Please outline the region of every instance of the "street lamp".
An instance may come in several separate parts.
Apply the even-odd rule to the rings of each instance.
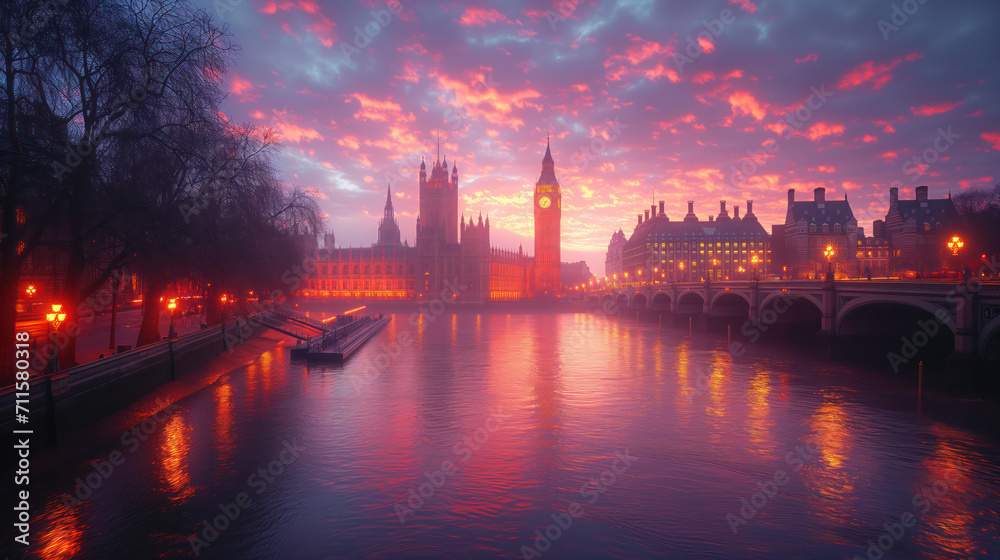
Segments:
[[[680,281],[683,281],[684,261],[679,261],[680,275]]]
[[[825,249],[823,253],[826,258],[828,262],[827,273],[827,280],[833,280],[832,258],[834,255],[834,251],[832,245],[828,245]]]
[[[58,356],[58,351],[54,339],[54,333],[58,331],[58,327],[66,319],[66,313],[61,311],[63,305],[59,304],[51,304],[52,313],[46,313],[46,318],[49,325],[50,351],[49,361],[46,369],[46,373],[56,373],[60,371]]]
[[[958,252],[964,245],[964,241],[962,241],[958,235],[951,237],[951,241],[948,242],[947,245],[952,252],[954,256],[958,256]]]
[[[759,257],[755,254],[751,257],[751,261],[754,267],[753,280],[757,282],[758,276],[758,271],[757,264],[759,261]]]
[[[170,315],[170,323],[168,335],[168,338],[173,339],[177,338],[177,335],[175,331],[174,320],[175,311],[177,306],[176,299],[171,299],[167,305]]]
[[[32,298],[37,291],[34,285],[30,285],[26,288],[26,292],[28,299],[28,312],[31,312],[33,306],[33,302]]]

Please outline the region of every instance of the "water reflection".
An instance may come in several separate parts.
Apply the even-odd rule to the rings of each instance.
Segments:
[[[1000,555],[991,517],[997,518],[1000,463],[994,446],[977,435],[918,414],[910,399],[869,390],[862,381],[829,383],[839,372],[832,366],[782,357],[776,351],[733,358],[723,343],[649,325],[588,314],[539,315],[464,311],[440,316],[400,314],[347,364],[313,369],[291,361],[282,346],[182,402],[185,413],[172,415],[137,455],[118,468],[111,482],[84,505],[67,512],[55,498],[73,486],[62,478],[41,486],[46,499],[36,555],[44,558],[187,557],[186,538],[247,486],[248,475],[276,460],[291,440],[306,447],[300,459],[283,470],[202,556],[209,558],[427,558],[514,557],[575,501],[587,508],[544,555],[545,559],[620,558],[850,558],[863,551],[885,522],[911,508],[921,520],[885,558],[943,558]],[[781,468],[790,482],[734,535],[725,519]],[[639,459],[590,503],[579,489],[611,467],[617,450],[628,450]],[[947,477],[954,481],[926,512],[914,508],[911,497]],[[810,440],[819,448],[796,469],[785,457]],[[503,425],[485,436],[484,423],[498,410],[504,415]],[[442,477],[436,474],[449,459],[462,467]],[[414,510],[402,523],[394,507],[401,504]],[[409,336],[405,351],[393,354],[386,350]],[[478,435],[475,449],[454,446]]]
[[[189,435],[189,429],[182,414],[172,414],[166,422],[163,428],[163,437],[159,448],[160,456],[159,466],[161,479],[165,484],[170,500],[174,502],[182,503],[192,496],[194,490],[191,484],[191,476],[188,470],[188,455],[190,450]]]
[[[83,528],[79,517],[82,505],[70,507],[57,498],[53,497],[46,502],[44,515],[36,523],[44,523],[48,524],[38,535],[38,547],[41,557],[53,560],[65,560],[76,557],[82,547]]]

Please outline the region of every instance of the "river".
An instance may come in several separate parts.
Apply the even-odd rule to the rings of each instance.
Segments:
[[[82,558],[450,558],[907,559],[1000,558],[1000,455],[993,435],[972,421],[952,422],[917,409],[914,389],[901,381],[875,377],[772,346],[750,345],[739,358],[729,354],[725,340],[585,312],[549,314],[496,310],[418,315],[402,312],[345,365],[320,367],[291,362],[287,345],[281,345],[177,403],[124,439],[94,446],[88,461],[74,461],[39,477],[34,488],[33,558]]]

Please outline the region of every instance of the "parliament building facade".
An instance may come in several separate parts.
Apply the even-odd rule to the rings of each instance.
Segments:
[[[560,280],[560,247],[561,191],[555,176],[553,159],[547,144],[540,177],[536,184],[534,198],[535,256],[528,256],[520,247],[515,251],[490,247],[490,219],[458,217],[458,164],[453,164],[449,177],[447,159],[435,161],[428,177],[426,163],[421,163],[419,174],[419,213],[417,218],[415,247],[400,242],[401,235],[392,205],[390,186],[375,245],[359,248],[337,248],[331,243],[317,251],[316,271],[306,279],[301,296],[321,298],[408,300],[424,301],[455,298],[462,303],[479,303],[557,297],[562,291]]]

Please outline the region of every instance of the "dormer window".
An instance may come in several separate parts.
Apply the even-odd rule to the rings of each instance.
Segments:
[[[829,225],[825,223],[822,226],[822,232],[824,233],[828,233],[829,231]]]
[[[838,224],[835,224],[834,229],[835,233],[841,233],[841,226],[838,222]]]
[[[929,223],[925,222],[923,226],[924,231],[930,231],[931,227]]]
[[[814,223],[809,225],[809,232],[812,233],[816,233],[816,224]]]

